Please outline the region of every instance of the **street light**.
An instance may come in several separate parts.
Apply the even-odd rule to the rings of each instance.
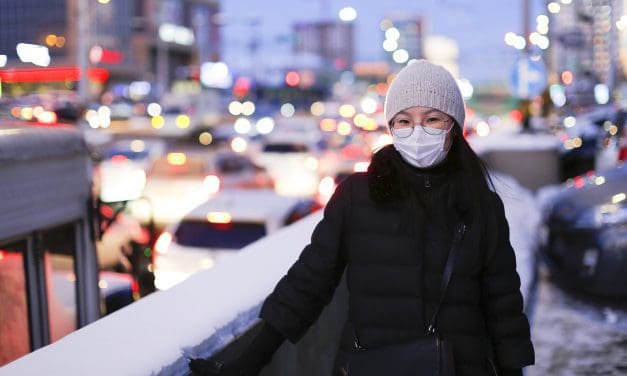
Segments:
[[[355,9],[351,7],[344,7],[339,11],[338,15],[339,19],[346,22],[350,22],[355,20],[357,16],[357,13]]]

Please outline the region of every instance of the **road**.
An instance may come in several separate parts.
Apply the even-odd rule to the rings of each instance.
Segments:
[[[536,294],[535,306],[532,310],[532,336],[536,354],[536,365],[526,369],[525,376],[619,375],[627,375],[627,299],[600,299],[576,294],[551,280],[546,270],[541,268]]]

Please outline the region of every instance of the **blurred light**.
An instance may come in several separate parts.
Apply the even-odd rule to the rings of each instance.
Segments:
[[[220,223],[224,224],[229,223],[232,221],[232,217],[229,213],[225,212],[209,212],[207,215],[207,219],[209,222],[216,223]]]
[[[352,129],[351,124],[345,121],[342,121],[337,124],[337,133],[341,135],[346,136],[350,134]]]
[[[247,101],[242,104],[242,114],[245,116],[249,116],[253,114],[255,112],[256,108],[254,103],[250,101]]]
[[[99,0],[97,1],[101,4],[107,4],[111,1],[109,0]]]
[[[240,98],[246,95],[250,89],[251,82],[249,78],[247,77],[239,77],[233,86],[233,94],[236,96]]]
[[[130,147],[133,152],[139,153],[144,151],[145,149],[145,142],[142,140],[137,139],[132,141],[131,140]]]
[[[335,189],[335,182],[333,178],[329,176],[325,176],[325,177],[321,179],[318,185],[318,194],[324,197],[328,197],[332,195]]]
[[[357,17],[357,13],[355,9],[351,7],[344,7],[339,11],[338,15],[339,19],[343,21],[348,22],[355,20]]]
[[[460,89],[462,96],[467,100],[471,98],[474,92],[474,88],[470,81],[467,79],[463,78],[457,80],[457,83]]]
[[[611,125],[611,126],[608,132],[613,136],[617,134],[618,130],[618,127],[615,125]]]
[[[612,204],[616,204],[620,202],[625,200],[627,197],[627,195],[624,193],[620,193],[615,195],[611,198]]]
[[[367,124],[369,117],[364,114],[357,114],[353,119],[354,124],[358,127],[362,128]]]
[[[172,242],[172,236],[173,235],[168,232],[163,232],[159,237],[155,243],[155,244],[154,248],[157,253],[162,255],[166,254]]]
[[[89,59],[92,64],[97,64],[101,62],[103,54],[103,50],[101,46],[95,45],[90,48],[89,53]]]
[[[386,18],[387,19],[383,19],[380,23],[379,26],[381,30],[381,31],[385,31],[390,28],[393,27],[393,24],[391,20]]]
[[[184,165],[187,161],[186,155],[184,153],[176,152],[171,152],[173,153],[168,153],[166,158],[167,158],[168,163],[172,165],[176,165],[181,166],[179,165]]]
[[[605,178],[603,176],[599,176],[595,178],[595,184],[597,185],[601,185],[605,183]]]
[[[576,138],[572,139],[572,144],[573,148],[578,148],[582,146],[582,139],[578,137],[574,137]]]
[[[321,130],[328,132],[332,132],[336,130],[337,124],[336,119],[326,118],[320,121],[320,126]]]
[[[242,113],[243,109],[242,103],[238,101],[233,101],[229,103],[228,109],[231,115],[236,116],[240,115]]]
[[[156,103],[152,102],[154,103],[150,103],[147,107],[147,111],[148,115],[152,117],[160,115],[162,111],[162,106],[161,108],[160,104]]]
[[[529,36],[529,38],[528,38],[531,43],[537,46],[541,37],[540,33],[536,32],[532,32]]]
[[[572,116],[567,116],[569,117],[564,118],[563,123],[566,128],[570,128],[576,125],[576,118]]]
[[[21,113],[21,108],[16,106],[11,109],[11,115],[16,118],[19,118]]]
[[[393,54],[393,60],[397,63],[401,64],[405,63],[409,60],[409,56],[408,52],[404,49],[397,49]]]
[[[315,116],[321,116],[323,115],[325,111],[325,107],[323,103],[321,102],[315,102],[311,104],[310,110],[311,114]]]
[[[618,30],[624,30],[627,26],[627,16],[625,15],[624,15],[620,17],[620,18],[616,23]],[[0,63],[0,67],[2,66]]]
[[[398,29],[394,27],[390,27],[385,31],[385,35],[386,39],[394,41],[396,41],[399,39],[400,35],[400,33]]]
[[[610,98],[610,94],[608,86],[604,84],[598,84],[594,86],[594,93],[595,99],[598,104],[606,104],[608,103]]]
[[[287,85],[293,87],[297,86],[300,82],[300,77],[298,73],[294,71],[291,71],[287,73],[285,77],[285,81]]]
[[[163,41],[168,42],[189,46],[193,45],[195,40],[194,35],[192,30],[186,27],[178,25],[168,23],[164,23],[160,25],[158,32],[159,36]]]
[[[489,135],[490,133],[490,126],[484,121],[479,121],[476,127],[476,131],[477,135],[481,137],[485,137]]]
[[[181,129],[185,129],[189,127],[191,123],[190,117],[187,115],[183,114],[176,116],[175,122],[176,126]]]
[[[101,279],[100,281],[99,279],[98,286],[100,289],[104,289],[108,288],[108,282],[105,280]]]
[[[507,45],[513,46],[516,40],[517,36],[518,35],[512,32],[507,32],[504,37],[504,40]]]
[[[554,84],[550,86],[549,91],[550,97],[553,103],[557,108],[562,107],[566,103],[566,99],[563,87],[558,84]]]
[[[370,162],[358,162],[354,164],[353,172],[367,172]]]
[[[363,127],[364,130],[367,131],[374,131],[378,129],[378,124],[376,120],[372,118],[368,118],[367,122],[366,123]]]
[[[263,117],[257,121],[256,126],[257,131],[262,134],[269,134],[274,128],[275,124],[274,120],[270,117]]]
[[[547,24],[538,24],[536,30],[541,34],[546,34],[549,32],[549,28]]]
[[[541,34],[537,44],[537,45],[539,48],[544,50],[548,48],[550,44],[549,38]]]
[[[549,22],[549,17],[543,14],[536,16],[536,22],[539,24],[548,24]]]
[[[551,2],[547,4],[547,7],[548,11],[554,14],[559,13],[561,8],[559,4],[555,2]]]
[[[248,146],[247,142],[244,138],[240,137],[235,137],[231,142],[231,148],[234,152],[241,153],[247,150]]]
[[[305,168],[311,171],[315,171],[317,170],[319,166],[319,162],[315,157],[311,156],[310,156],[305,159],[304,164]]]
[[[59,48],[62,48],[65,44],[66,40],[65,37],[61,36],[57,36],[55,46]]]
[[[129,84],[128,90],[129,96],[133,99],[137,100],[142,98],[146,96],[150,93],[151,89],[151,84],[146,81],[134,81]]]
[[[208,132],[202,132],[199,136],[199,141],[201,144],[206,146],[211,144],[213,140],[213,139],[212,135]]]
[[[571,84],[573,80],[573,76],[572,72],[568,71],[564,71],[561,75],[562,82],[567,85]]]
[[[227,65],[223,62],[206,62],[201,65],[200,70],[200,80],[206,87],[222,89],[226,89],[230,87],[233,83],[233,79],[230,73]]]
[[[360,102],[360,104],[362,111],[368,114],[372,114],[376,112],[378,105],[378,101],[373,98],[369,97],[363,97]]]
[[[7,55],[1,54],[0,55],[0,68],[4,67],[6,65],[7,61]]]
[[[213,175],[207,175],[203,181],[203,185],[206,189],[209,194],[214,194],[218,192],[220,187],[220,180],[217,176]]]
[[[16,51],[20,60],[25,63],[31,63],[38,66],[47,67],[50,63],[50,57],[48,48],[44,46],[33,44],[22,43],[18,43],[16,47]]]
[[[280,111],[283,116],[287,118],[294,116],[295,112],[295,108],[294,107],[291,103],[286,103],[282,105]]]
[[[37,120],[42,123],[49,124],[53,124],[57,122],[57,116],[54,112],[50,111],[42,111],[37,117],[36,115]]]
[[[110,118],[111,115],[111,111],[109,107],[104,105],[102,106],[100,106],[97,111],[99,116],[102,118],[103,117]]]
[[[604,130],[609,131],[612,125],[613,125],[611,121],[607,120],[603,123],[603,126]]]
[[[523,120],[522,119],[523,116],[521,111],[517,109],[515,109],[510,112],[510,118],[514,121],[518,123],[519,123]]]
[[[340,116],[347,118],[351,118],[351,117],[355,116],[356,111],[354,107],[350,104],[345,104],[341,106],[340,105],[339,112],[338,110]]]
[[[55,45],[56,44],[57,36],[53,34],[48,34],[45,38],[45,44],[51,47]]]
[[[33,108],[33,112],[32,113],[34,117],[37,117],[41,115],[44,111],[43,107],[41,106],[37,106]]]
[[[151,118],[151,126],[156,129],[160,129],[164,127],[165,123],[165,120],[163,116],[159,115],[158,115]]]
[[[561,0],[562,4],[563,4],[567,5],[572,3],[572,0]]]
[[[524,37],[520,36],[516,36],[513,43],[514,48],[521,50],[525,48],[526,46],[526,40]]]
[[[385,146],[393,143],[393,139],[391,135],[389,134],[381,134],[373,143],[371,147],[371,149],[373,152]]]
[[[398,50],[398,43],[396,40],[386,39],[385,39],[383,43],[383,49],[386,51],[391,52],[396,50],[397,48]]]
[[[250,122],[248,119],[244,118],[239,118],[235,121],[234,126],[234,130],[239,134],[246,134],[250,132],[252,127]]]

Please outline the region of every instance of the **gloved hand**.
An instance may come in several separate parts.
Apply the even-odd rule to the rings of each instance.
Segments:
[[[284,340],[284,337],[270,325],[264,322],[261,327],[258,333],[238,358],[232,361],[225,361],[211,357],[207,359],[200,358],[190,359],[188,364],[193,376],[209,376],[213,375],[228,376],[256,376],[267,363],[271,360],[272,356]]]

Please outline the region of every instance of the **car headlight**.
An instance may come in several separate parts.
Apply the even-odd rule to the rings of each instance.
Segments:
[[[583,212],[575,222],[575,227],[580,228],[595,228],[627,222],[627,206],[616,204],[605,204],[603,205],[599,205],[588,209]]]

